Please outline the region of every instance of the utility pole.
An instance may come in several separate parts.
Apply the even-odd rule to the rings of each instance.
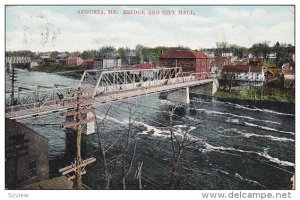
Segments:
[[[67,100],[68,101],[63,103],[66,104],[73,104],[75,107],[75,109],[62,113],[62,115],[67,116],[74,116],[76,121],[66,122],[61,125],[62,128],[68,128],[75,127],[76,135],[76,154],[75,163],[59,170],[64,175],[68,174],[72,172],[75,172],[75,176],[70,176],[69,179],[71,179],[75,178],[75,189],[81,189],[82,181],[81,175],[85,174],[85,166],[97,160],[93,157],[85,160],[82,160],[81,155],[81,136],[82,130],[81,132],[82,125],[90,122],[94,122],[96,119],[95,117],[84,119],[82,119],[82,114],[86,114],[90,112],[94,112],[95,110],[93,107],[92,109],[90,105],[92,99],[89,97],[83,97],[82,94],[82,90],[79,88],[75,91],[74,96],[75,94],[75,99]]]
[[[17,72],[14,67],[13,64],[12,66],[10,62],[9,66],[11,71],[10,70],[11,74],[10,72],[11,87],[11,91],[12,89],[11,94],[11,105],[14,105],[15,103],[15,94],[14,92],[15,86],[14,86],[16,81],[17,75],[16,77],[16,72]]]
[[[78,89],[76,94],[77,98],[76,115],[75,114],[76,122],[76,166],[80,166],[81,162],[81,126],[80,122],[81,118],[80,107],[79,101],[82,94],[80,90],[81,89]],[[76,189],[80,189],[81,187],[81,167],[78,167],[75,174],[76,180],[75,178],[76,185]]]

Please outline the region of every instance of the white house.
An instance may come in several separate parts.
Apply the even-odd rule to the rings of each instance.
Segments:
[[[94,69],[105,70],[109,70],[109,69],[121,67],[121,59],[113,58],[95,58],[94,61]]]
[[[262,66],[241,65],[235,65],[237,66],[231,65],[225,65],[222,70],[221,77],[224,80],[231,80],[241,84],[241,85],[245,85],[262,86],[265,80],[264,72]]]

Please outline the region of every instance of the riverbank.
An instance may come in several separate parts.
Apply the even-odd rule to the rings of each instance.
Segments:
[[[63,76],[72,78],[79,79],[81,78],[84,71],[84,70],[88,69],[88,68],[80,66],[76,67],[72,67],[64,65],[59,63],[49,62],[42,62],[36,67],[32,69],[30,69],[30,71],[34,71],[50,73],[55,73]]]
[[[262,87],[252,87],[248,88],[244,87],[233,87],[231,93],[227,90],[220,87],[216,93],[215,92],[214,97],[225,99],[241,100],[260,101],[280,102],[287,103],[295,103],[295,89],[293,88],[285,88],[270,86],[264,86]]]

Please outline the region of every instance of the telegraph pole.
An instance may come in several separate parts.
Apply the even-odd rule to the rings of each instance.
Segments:
[[[75,127],[76,135],[76,154],[75,163],[69,166],[60,169],[59,172],[60,172],[64,175],[68,174],[72,172],[75,172],[75,176],[70,176],[69,179],[71,179],[75,178],[75,189],[81,189],[82,182],[82,178],[81,177],[85,172],[85,166],[97,160],[94,157],[86,159],[87,160],[82,160],[81,155],[81,132],[82,134],[81,128],[82,128],[81,124],[85,124],[90,122],[94,122],[96,119],[95,117],[84,119],[82,119],[82,114],[86,114],[90,112],[94,112],[96,110],[88,105],[83,106],[82,104],[90,104],[93,99],[89,97],[83,97],[82,94],[82,90],[79,88],[75,91],[74,96],[75,94],[75,99],[67,100],[68,101],[63,103],[66,104],[70,104],[74,105],[75,109],[62,113],[65,116],[73,116],[75,117],[75,121],[70,122],[66,122],[61,125],[62,128],[68,128]]]
[[[75,174],[76,180],[75,178],[76,184],[76,189],[80,189],[81,187],[81,166],[80,168],[81,160],[81,123],[80,125],[81,120],[80,107],[79,101],[82,94],[80,89],[79,87],[76,93],[77,99],[76,116],[75,114],[76,122],[76,159],[76,166],[79,166],[76,171],[76,176]]]
[[[14,87],[16,80],[16,71],[14,67],[14,65],[13,67],[10,63],[11,74],[10,72],[11,86],[11,91],[12,89],[11,94],[11,105],[14,105],[15,103],[15,95],[14,91],[15,85]]]

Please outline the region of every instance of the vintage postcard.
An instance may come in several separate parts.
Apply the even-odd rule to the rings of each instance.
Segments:
[[[289,198],[290,191],[295,188],[295,5],[5,5],[5,94],[5,163],[5,190],[169,190],[284,190],[275,194],[277,198]],[[221,198],[254,198],[252,193],[231,193]],[[200,198],[214,198],[209,196]]]

